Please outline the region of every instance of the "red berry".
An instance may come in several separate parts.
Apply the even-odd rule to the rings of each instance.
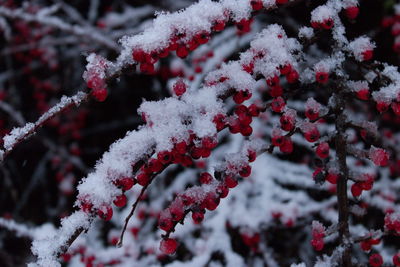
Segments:
[[[154,158],[150,160],[149,161],[147,164],[148,170],[154,173],[156,173],[160,172],[163,168],[163,166],[161,162],[157,159]]]
[[[393,102],[391,105],[392,110],[396,116],[400,116],[400,103],[396,102]]]
[[[359,8],[356,6],[350,6],[352,7],[348,7],[345,9],[345,13],[348,19],[353,20],[358,16],[359,12]]]
[[[126,205],[127,201],[127,197],[123,194],[118,196],[117,196],[113,202],[117,207],[124,207]]]
[[[213,179],[212,175],[207,172],[204,172],[200,174],[200,183],[203,184],[210,184],[213,180]]]
[[[179,45],[176,51],[176,55],[181,58],[186,58],[188,56],[189,52],[187,48],[185,48],[187,47],[183,45]]]
[[[287,154],[289,154],[293,152],[293,143],[290,137],[284,137],[282,143],[279,147],[281,152]]]
[[[362,250],[368,252],[370,251],[372,246],[370,242],[368,241],[370,240],[364,240],[366,241],[362,241],[360,244]]]
[[[277,76],[273,76],[273,77],[266,80],[267,85],[271,87],[272,88],[279,86],[280,82],[279,77]]]
[[[236,23],[237,28],[240,32],[241,33],[245,33],[250,32],[251,28],[250,29],[252,20],[243,19],[241,20],[240,21]]]
[[[280,119],[281,128],[284,130],[289,132],[293,130],[295,126],[295,116],[292,115],[294,114],[288,114],[286,113],[282,115]]]
[[[329,155],[329,144],[325,142],[321,143],[317,146],[316,152],[318,156],[319,157],[323,159],[327,158]]]
[[[393,264],[396,266],[400,266],[400,253],[398,253],[394,255],[392,259],[393,260]]]
[[[186,85],[182,79],[179,79],[173,86],[173,90],[176,96],[178,96],[178,97],[182,95],[186,92]]]
[[[289,84],[297,82],[299,78],[299,75],[297,71],[296,70],[293,70],[288,74],[286,76],[287,81]]]
[[[251,98],[252,94],[249,90],[245,89],[247,90],[242,90],[235,93],[233,97],[233,101],[234,100],[236,104],[240,104],[247,100]]]
[[[368,100],[370,95],[369,90],[368,88],[364,89],[361,89],[356,92],[357,96],[360,100]]]
[[[329,183],[333,184],[337,184],[337,181],[339,177],[338,174],[332,172],[328,172],[327,177],[326,175],[326,179]]]
[[[133,186],[136,182],[133,178],[129,177],[123,177],[123,178],[116,180],[115,183],[116,186],[121,188],[122,190],[126,191],[132,188]]]
[[[280,69],[279,68],[281,74],[284,75],[288,75],[292,70],[292,66],[289,64],[288,64],[281,66]]]
[[[281,4],[282,5],[287,3],[289,1],[287,0],[276,0],[276,4]]]
[[[368,60],[372,59],[373,55],[373,50],[366,50],[362,52],[363,59],[364,61],[368,61]]]
[[[202,222],[204,218],[204,213],[200,211],[195,211],[197,212],[192,212],[192,218],[195,224],[198,224]]]
[[[210,34],[208,32],[204,31],[195,36],[195,38],[196,42],[200,44],[204,44],[208,42],[210,38]]]
[[[245,178],[250,176],[251,172],[251,167],[249,165],[245,165],[247,166],[242,167],[240,171],[239,170],[239,175]]]
[[[329,78],[329,74],[326,72],[319,71],[317,72],[316,73],[316,81],[321,84],[326,84],[328,82]]]
[[[146,74],[153,74],[155,70],[154,65],[150,63],[141,63],[140,66],[140,71]]]
[[[159,228],[167,232],[168,232],[173,228],[174,224],[172,220],[171,216],[168,212],[167,216],[163,216],[166,214],[162,214],[160,215],[158,224]]]
[[[313,127],[304,133],[304,135],[305,139],[309,142],[315,142],[320,138],[320,134],[316,126]]]
[[[250,3],[251,5],[253,10],[256,11],[261,10],[263,8],[263,4],[262,0],[251,0]]]
[[[84,211],[86,213],[90,213],[92,211],[93,205],[93,204],[86,200],[83,200],[81,203],[81,207],[82,211]]]
[[[281,97],[276,97],[278,98],[274,98],[271,103],[271,108],[274,112],[281,113],[283,110],[286,104],[283,98]]]
[[[381,255],[376,253],[374,254],[372,254],[369,258],[369,262],[371,266],[375,267],[379,267],[383,265],[383,259]]]
[[[168,151],[162,151],[157,154],[157,156],[158,160],[164,165],[168,164],[173,161],[172,153]]]
[[[384,167],[388,165],[389,157],[389,155],[384,149],[372,147],[371,148],[369,152],[369,158],[373,161],[375,165]]]
[[[175,221],[179,221],[183,219],[184,215],[184,205],[182,200],[178,199],[174,201],[169,208],[171,215],[172,219]]]
[[[220,130],[224,129],[225,125],[225,115],[223,114],[217,114],[213,119],[213,123],[215,124],[218,131],[222,131]]]
[[[323,239],[319,238],[320,239],[312,239],[311,242],[312,245],[316,251],[320,251],[322,250],[324,246],[324,242]]]
[[[233,188],[237,186],[238,184],[238,182],[234,177],[230,176],[226,176],[224,182],[225,180],[225,185],[229,188]]]
[[[176,240],[174,239],[168,238],[164,238],[160,243],[160,251],[164,253],[165,254],[171,254],[175,253],[176,250],[178,245]]]
[[[362,185],[361,187],[360,183],[357,182],[355,183],[351,186],[351,192],[354,197],[359,197],[361,195],[362,191]]]
[[[328,30],[332,28],[334,24],[333,19],[325,19],[322,23],[321,25],[323,29],[324,29]]]
[[[390,103],[382,102],[383,101],[379,101],[376,103],[376,107],[379,112],[382,113],[387,111],[390,105]]]
[[[250,136],[252,134],[253,130],[251,126],[247,125],[242,125],[240,128],[240,133],[244,136]]]
[[[205,208],[211,211],[216,209],[220,202],[220,198],[216,196],[216,194],[212,192],[208,193],[204,200],[204,204]]]
[[[113,215],[113,211],[111,206],[107,205],[103,205],[98,209],[97,213],[100,218],[106,221],[112,220],[111,219]]]
[[[138,174],[136,178],[138,184],[142,186],[144,186],[148,185],[151,179],[150,175],[144,172],[142,172]]]
[[[252,117],[256,117],[259,116],[260,112],[260,111],[259,107],[255,104],[251,104],[248,108],[248,111],[249,115],[254,116]]]
[[[101,102],[105,101],[106,97],[107,99],[107,93],[108,95],[107,89],[103,88],[99,89],[93,89],[91,92],[92,96],[98,101]]]
[[[254,150],[250,150],[250,148],[247,152],[247,154],[249,162],[251,162],[255,161],[255,160],[257,156],[257,154]]]
[[[132,56],[135,61],[140,62],[140,63],[145,62],[146,58],[145,53],[142,49],[134,49],[132,53]]]
[[[269,90],[269,94],[272,96],[270,97],[278,97],[283,95],[283,88],[281,86],[277,85],[277,86],[272,87],[270,91]]]
[[[219,21],[215,21],[213,26],[213,30],[217,32],[222,31],[225,27],[225,21],[223,20],[217,20]]]
[[[218,194],[220,198],[226,198],[229,193],[229,188],[225,185],[222,183],[221,183],[217,186],[216,191],[217,195]]]
[[[212,137],[204,137],[202,140],[202,144],[203,148],[210,149],[211,149],[215,148],[218,144],[218,142],[216,138]]]

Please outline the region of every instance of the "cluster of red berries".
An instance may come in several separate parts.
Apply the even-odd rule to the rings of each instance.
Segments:
[[[290,137],[291,136],[284,136],[281,130],[279,129],[274,129],[272,132],[271,141],[272,145],[278,147],[279,147],[280,151],[283,153],[289,154],[293,152],[293,142]]]
[[[351,187],[351,192],[354,197],[359,197],[362,193],[362,191],[368,191],[372,189],[374,181],[375,180],[373,175],[368,174],[365,174],[361,175],[360,181],[355,182]]]
[[[400,213],[396,212],[398,213],[391,212],[393,213],[387,213],[385,216],[384,220],[384,224],[385,230],[393,232],[396,235],[400,235]]]
[[[91,89],[92,89],[91,94],[97,101],[102,102],[107,98],[107,95],[106,82],[104,78],[105,77],[101,77],[100,72],[103,72],[106,67],[106,62],[103,60],[99,59],[97,64],[92,68],[94,69],[89,69],[86,73],[86,77],[87,87]]]
[[[68,253],[61,254],[61,258],[64,263],[66,263],[70,262],[71,258],[77,255],[81,256],[80,257],[80,261],[84,264],[85,267],[100,267],[111,266],[116,265],[121,263],[122,262],[118,259],[113,259],[106,262],[102,262],[93,254],[95,253],[89,253],[85,247],[84,246],[80,246],[75,249],[70,249]]]
[[[249,106],[248,107],[244,105],[238,105],[236,106],[234,111],[234,115],[228,118],[229,124],[229,131],[234,134],[239,133],[240,133],[244,136],[249,136],[252,134],[253,130],[251,126],[250,125],[252,121],[252,117],[257,117],[263,109],[263,108],[254,103]],[[240,102],[242,101],[237,101]]]
[[[170,203],[169,207],[161,212],[159,216],[159,220],[158,224],[160,229],[164,230],[166,233],[163,240],[160,245],[160,249],[163,253],[170,254],[174,253],[177,247],[176,240],[169,238],[169,234],[174,231],[175,227],[178,223],[183,223],[183,220],[187,213],[192,212],[193,223],[198,224],[203,221],[206,210],[213,211],[218,207],[221,199],[227,197],[230,188],[236,187],[238,183],[237,178],[234,176],[238,174],[245,179],[251,175],[251,167],[247,164],[237,166],[232,164],[228,164],[225,170],[219,179],[214,178],[210,173],[206,172],[201,173],[199,179],[201,186],[190,188],[180,194]],[[248,150],[247,153],[248,162],[253,162],[256,157],[256,152],[253,150]]]
[[[316,251],[321,251],[324,247],[325,228],[322,224],[316,221],[313,221],[312,226],[312,237],[311,244]]]
[[[381,240],[379,238],[373,239],[375,238],[371,238],[361,241],[360,245],[362,250],[368,252],[370,251],[373,245],[377,245],[379,244]]]

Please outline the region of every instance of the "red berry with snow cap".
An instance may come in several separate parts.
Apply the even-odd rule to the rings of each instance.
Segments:
[[[179,79],[173,86],[173,90],[176,96],[178,96],[178,97],[182,95],[186,92],[186,87],[187,89],[186,85],[182,79]]]
[[[356,6],[350,6],[345,9],[345,13],[348,19],[352,20],[356,19],[359,13],[359,8]]]
[[[113,215],[113,210],[111,206],[107,205],[103,205],[98,209],[97,213],[100,218],[106,221],[112,220],[111,219]]]
[[[176,250],[178,245],[177,241],[174,239],[168,238],[164,238],[160,243],[160,251],[164,253],[165,254],[171,254],[175,253]]]

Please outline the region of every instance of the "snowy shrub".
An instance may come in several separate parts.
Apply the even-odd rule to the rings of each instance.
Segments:
[[[121,1],[25,1],[0,1],[0,26],[3,40],[0,65],[0,132],[3,136],[0,154],[2,177],[2,204],[0,260],[7,266],[26,264],[31,266],[278,266],[400,266],[399,148],[400,98],[400,76],[396,54],[400,52],[400,6],[386,1],[329,0],[325,1],[275,0],[250,0],[150,1],[146,5]],[[30,252],[8,247],[9,242],[22,242],[29,240]]]

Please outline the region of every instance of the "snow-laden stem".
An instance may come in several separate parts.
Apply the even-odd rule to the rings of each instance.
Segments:
[[[347,182],[349,178],[349,172],[346,160],[347,153],[346,152],[346,143],[345,126],[346,116],[344,112],[345,110],[345,100],[343,93],[339,93],[337,98],[336,109],[336,116],[335,127],[337,132],[335,140],[335,146],[337,154],[337,158],[339,166],[340,174],[340,178],[337,183],[337,191],[339,232],[339,242],[344,248],[340,262],[340,266],[346,267],[351,266],[351,243],[348,242],[350,236],[348,220],[349,216],[348,202],[347,189]]]

